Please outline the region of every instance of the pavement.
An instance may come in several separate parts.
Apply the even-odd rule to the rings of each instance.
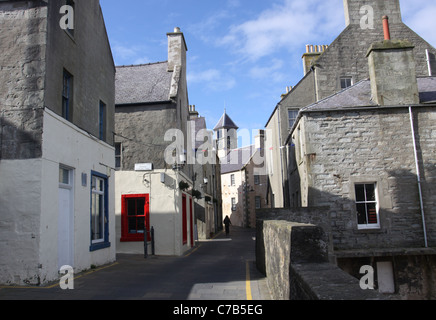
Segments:
[[[257,300],[271,300],[271,296],[266,284],[266,279],[255,267],[255,230],[232,227],[228,237],[223,233],[218,234],[214,239],[197,242],[196,246],[181,257],[149,256],[146,260],[143,255],[133,255],[119,254],[115,263],[100,267],[74,276],[73,289],[62,290],[59,281],[40,287],[0,287],[0,300],[185,300],[207,300],[211,301],[226,300],[238,301]]]

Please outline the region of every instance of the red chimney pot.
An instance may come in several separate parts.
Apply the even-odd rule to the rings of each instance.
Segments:
[[[389,17],[387,16],[383,16],[383,22],[384,38],[386,40],[391,40],[390,32],[389,21]]]

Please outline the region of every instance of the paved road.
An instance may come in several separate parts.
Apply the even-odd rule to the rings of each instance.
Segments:
[[[62,290],[57,282],[44,288],[14,288],[0,287],[0,300],[19,299],[43,300],[193,300],[271,300],[270,295],[265,284],[265,280],[255,267],[255,250],[254,231],[240,228],[232,228],[228,238],[223,234],[218,235],[215,239],[201,242],[192,250],[182,257],[172,257],[150,256],[146,259],[139,255],[118,255],[116,263],[88,272],[76,275],[73,290]]]

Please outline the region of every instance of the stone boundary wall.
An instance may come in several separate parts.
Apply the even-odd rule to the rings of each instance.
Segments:
[[[267,278],[267,283],[271,292],[274,300],[379,300],[384,298],[376,292],[360,289],[359,280],[353,277],[334,265],[328,262],[328,241],[323,229],[314,225],[298,223],[281,220],[266,220],[258,219],[256,233],[256,263],[258,268]]]

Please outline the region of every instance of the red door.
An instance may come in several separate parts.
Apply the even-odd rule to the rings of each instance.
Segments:
[[[183,194],[182,197],[182,216],[183,240],[183,245],[187,244],[187,202],[186,195]]]
[[[191,230],[190,234],[191,242],[191,247],[194,247],[194,232],[193,227],[194,229],[193,218],[194,214],[193,207],[193,200],[191,196],[190,199],[190,226]]]

